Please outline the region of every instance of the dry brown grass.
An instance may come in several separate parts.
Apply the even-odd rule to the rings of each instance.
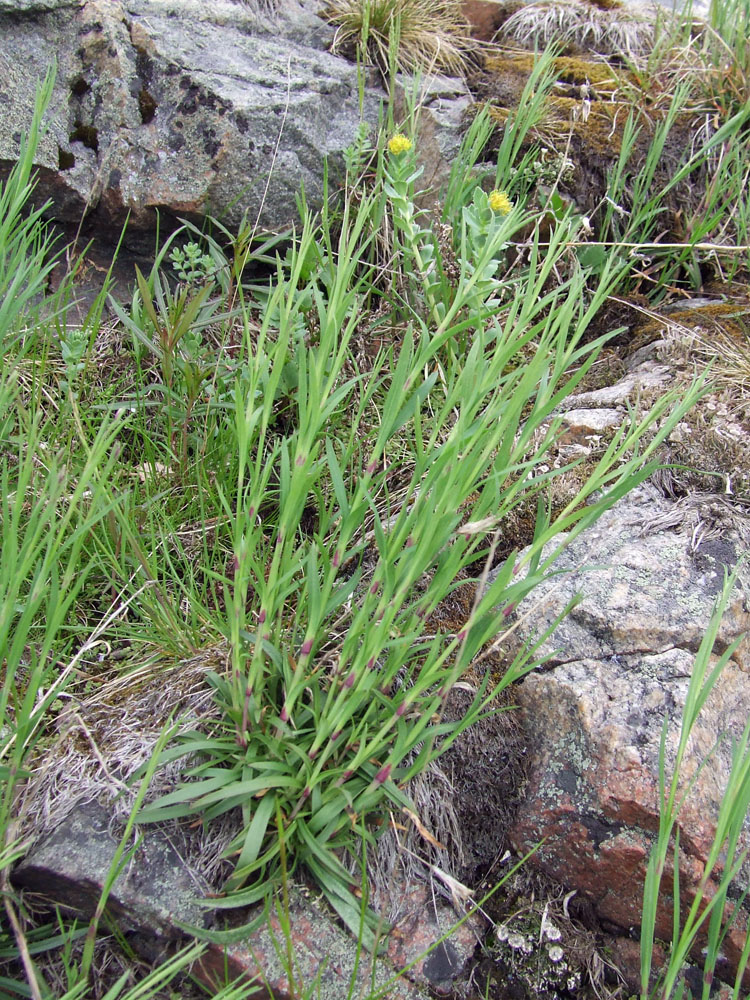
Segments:
[[[358,49],[365,62],[373,63],[385,73],[390,67],[390,48],[396,45],[396,65],[401,71],[412,72],[419,69],[459,76],[467,70],[476,51],[476,45],[471,38],[469,23],[463,14],[460,0],[330,0],[322,14],[337,27],[332,52]]]
[[[655,17],[650,11],[639,8],[629,9],[618,6],[611,9],[603,9],[581,0],[538,0],[520,7],[505,23],[502,29],[503,36],[526,45],[544,46],[555,40],[560,40],[594,52],[622,57],[632,60],[653,48]]]

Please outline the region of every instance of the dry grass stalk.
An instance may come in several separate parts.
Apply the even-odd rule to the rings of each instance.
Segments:
[[[460,0],[330,0],[322,13],[337,29],[332,51],[337,52],[357,46],[366,61],[386,71],[390,64],[390,50],[397,37],[396,63],[399,69],[408,72],[423,69],[461,76],[472,60],[476,47],[470,36],[470,26],[463,14]]]
[[[602,9],[594,5],[577,0],[538,0],[520,7],[505,23],[502,29],[503,36],[526,45],[546,45],[557,39],[600,53],[634,59],[650,51],[654,40],[655,15],[646,7]]]

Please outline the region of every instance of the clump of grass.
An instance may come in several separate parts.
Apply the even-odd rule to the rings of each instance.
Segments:
[[[733,0],[726,2],[711,1],[709,13],[703,35],[703,53],[709,67],[710,93],[716,104],[725,115],[744,106],[750,98],[750,3],[746,0]]]
[[[534,665],[533,650],[523,649],[494,682],[486,673],[462,719],[443,722],[447,697],[487,642],[501,631],[508,612],[551,570],[553,556],[541,561],[542,546],[564,531],[568,541],[651,472],[651,454],[696,397],[696,389],[680,401],[667,395],[642,422],[624,425],[575,497],[553,517],[541,494],[559,472],[536,473],[556,438],[542,427],[591,366],[601,342],[583,345],[584,331],[620,272],[606,269],[593,293],[586,290],[587,273],[574,265],[561,285],[547,291],[547,282],[566,254],[571,220],[565,219],[541,254],[538,219],[498,191],[489,196],[478,187],[455,221],[461,268],[451,283],[438,245],[415,220],[413,143],[399,135],[384,155],[380,187],[344,220],[336,243],[330,230],[318,235],[310,219],[271,288],[242,378],[237,379],[231,411],[234,462],[223,478],[222,503],[231,523],[232,577],[222,579],[225,596],[221,627],[230,647],[228,670],[212,674],[219,720],[182,738],[166,755],[191,760],[181,785],[142,811],[141,822],[199,814],[207,823],[235,808],[243,812],[242,830],[227,850],[234,869],[219,908],[259,902],[278,881],[282,860],[277,825],[281,821],[290,866],[304,864],[344,921],[359,929],[362,911],[339,853],[351,845],[353,829],[374,841],[369,815],[409,806],[408,781],[441,753],[482,713],[492,697]],[[385,198],[391,203],[406,283],[396,305],[403,327],[401,343],[361,379],[346,375],[347,345],[360,318],[360,301],[374,275],[365,267],[369,220]],[[531,547],[520,564],[511,554],[487,583],[495,533],[513,508],[529,495],[538,498],[539,514]],[[433,633],[425,623],[470,569],[476,588],[475,602],[455,631]],[[313,316],[316,339],[295,356],[295,387],[285,430],[273,426],[274,405],[294,337]],[[527,258],[508,281],[496,277],[504,249],[518,230],[530,223],[534,232]],[[315,243],[325,246],[337,265],[303,276]],[[369,422],[368,409],[377,403],[377,424]]]
[[[501,30],[502,37],[524,44],[542,48],[551,43],[573,44],[602,54],[628,59],[639,59],[652,48],[654,36],[655,14],[639,8],[631,9],[618,3],[608,8],[579,0],[536,0],[521,6],[505,22]]]
[[[460,0],[329,0],[322,14],[337,28],[332,51],[344,51],[354,47],[363,63],[373,63],[385,73],[391,65],[391,54],[394,50],[397,69],[413,72],[419,69],[459,76],[465,72],[475,53],[468,22],[462,12]]]
[[[619,155],[608,172],[606,192],[589,219],[597,233],[580,252],[581,262],[593,267],[617,254],[632,259],[631,280],[656,300],[682,283],[699,290],[704,280],[704,266],[709,263],[727,267],[730,279],[748,257],[747,236],[747,214],[743,207],[747,167],[741,152],[750,111],[747,105],[721,122],[701,122],[701,129],[692,149],[684,152],[667,175],[662,167],[665,155],[675,155],[670,146],[673,129],[694,112],[688,107],[696,82],[688,78],[675,87],[669,106],[654,125],[650,143],[643,157],[635,155],[644,124],[631,112],[623,125]]]

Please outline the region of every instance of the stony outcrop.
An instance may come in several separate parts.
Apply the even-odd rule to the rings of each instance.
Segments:
[[[253,983],[253,995],[270,1000],[290,1000],[298,994],[284,959],[287,933],[293,950],[295,976],[305,983],[318,982],[322,996],[346,996],[355,980],[362,992],[372,985],[382,988],[392,1000],[427,1000],[427,987],[441,996],[452,992],[454,979],[463,975],[485,930],[482,916],[475,912],[458,928],[455,911],[443,901],[435,901],[427,885],[392,885],[390,892],[400,900],[401,917],[388,939],[385,953],[379,960],[373,978],[369,955],[359,961],[356,943],[306,885],[290,883],[286,900],[266,913],[262,905],[239,912],[241,924],[259,924],[254,931],[231,935],[227,944],[212,941],[191,971],[210,991],[231,979]],[[184,928],[221,927],[222,922],[204,898],[212,889],[195,865],[187,862],[180,851],[184,835],[177,829],[147,828],[142,838],[125,852],[124,863],[107,896],[105,919],[116,924],[127,944],[149,962],[163,961],[185,941]],[[76,806],[52,833],[33,848],[13,874],[14,887],[34,893],[37,906],[61,907],[64,914],[91,919],[116,861],[118,840],[109,827],[121,828],[110,810],[95,801]],[[280,920],[285,905],[286,928]]]
[[[161,832],[147,831],[137,848],[127,844],[107,905],[107,915],[116,921],[133,946],[153,958],[167,954],[170,945],[181,941],[182,934],[174,921],[200,927],[206,925],[208,911],[197,902],[210,890],[209,884],[196,872],[185,865],[177,848]],[[110,872],[116,864],[118,841],[110,832],[112,816],[101,804],[93,801],[74,808],[55,831],[33,848],[13,875],[14,886],[36,894],[36,898],[52,906],[60,906],[66,914],[93,916]]]
[[[516,850],[524,852],[541,843],[531,863],[592,902],[601,921],[624,932],[640,924],[644,878],[654,831],[659,823],[659,750],[663,721],[667,720],[666,755],[668,769],[674,760],[682,711],[694,660],[727,568],[736,566],[744,545],[730,529],[700,538],[693,530],[680,530],[679,512],[651,486],[644,486],[621,501],[563,552],[555,568],[567,571],[537,589],[519,614],[530,610],[534,630],[543,630],[578,592],[582,599],[541,649],[550,657],[543,668],[527,676],[515,691],[529,738],[528,786],[509,835]],[[679,818],[683,900],[689,906],[713,840],[718,806],[729,775],[733,740],[740,736],[750,714],[750,644],[746,637],[718,679],[693,733],[683,778],[693,783]],[[713,651],[718,655],[749,628],[748,575],[744,573],[732,596]],[[672,903],[665,892],[656,934],[670,938]],[[736,961],[744,930],[736,926],[723,947],[730,963]],[[714,750],[709,766],[701,770],[700,763]]]
[[[320,205],[323,193],[323,161],[328,155],[333,179],[342,168],[342,153],[354,140],[361,118],[376,124],[382,92],[368,88],[361,114],[356,66],[326,51],[333,32],[304,1],[291,0],[271,14],[235,0],[70,0],[4,0],[0,5],[0,106],[0,171],[7,170],[17,155],[21,132],[29,123],[36,85],[56,59],[57,81],[37,162],[41,169],[39,197],[52,197],[56,218],[76,225],[87,211],[100,228],[119,227],[129,217],[129,231],[154,231],[157,213],[195,218],[211,213],[232,228],[247,211],[250,221],[281,230],[298,219],[295,199],[303,184],[310,206]]]

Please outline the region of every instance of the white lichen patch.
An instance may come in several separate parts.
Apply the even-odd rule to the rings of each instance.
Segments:
[[[510,976],[525,989],[524,996],[536,1000],[558,1000],[564,991],[575,993],[588,975],[587,970],[597,964],[591,957],[596,955],[592,936],[577,925],[571,918],[564,900],[537,895],[540,886],[536,886],[530,897],[522,897],[520,908],[496,926],[491,950],[501,975]]]

